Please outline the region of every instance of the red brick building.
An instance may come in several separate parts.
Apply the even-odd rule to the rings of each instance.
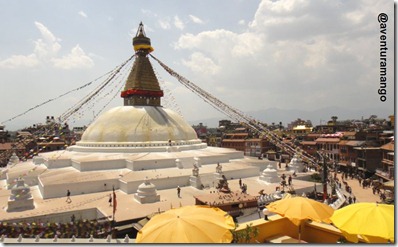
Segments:
[[[240,151],[245,152],[245,140],[248,138],[249,134],[247,133],[227,133],[226,135],[225,133],[221,142],[221,147],[230,148],[236,149],[236,150]]]
[[[321,149],[324,153],[326,155],[332,160],[336,161],[338,160],[339,152],[338,143],[340,142],[340,138],[327,138],[321,137],[315,140],[317,146],[317,150],[321,151]]]

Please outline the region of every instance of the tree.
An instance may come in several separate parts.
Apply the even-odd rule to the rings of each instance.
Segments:
[[[232,230],[231,231],[233,235],[233,239],[232,243],[249,243],[251,239],[253,239],[257,237],[259,233],[259,231],[258,227],[252,227],[253,223],[248,224],[244,230],[236,231],[236,230],[239,225],[239,224],[236,223],[235,226],[236,227]]]

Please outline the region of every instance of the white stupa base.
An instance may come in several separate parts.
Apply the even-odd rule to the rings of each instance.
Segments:
[[[266,169],[265,168],[260,176],[260,180],[262,180],[268,183],[278,183],[280,179],[279,178],[277,172],[277,170],[270,164],[269,164]]]
[[[33,197],[29,197],[31,198],[20,200],[13,200],[9,199],[8,202],[7,212],[16,211],[21,211],[33,209],[35,208],[34,203]]]
[[[222,180],[223,179],[222,175],[224,174],[220,173],[213,173],[214,175],[214,180],[219,181],[217,180]]]
[[[289,169],[287,169],[293,173],[296,172],[302,172],[304,168],[304,165],[301,158],[300,158],[296,155],[294,155],[292,160],[291,161],[288,165]]]
[[[191,186],[198,189],[202,189],[202,187],[203,185],[199,176],[190,176],[189,183],[190,181],[190,186]]]
[[[264,181],[268,183],[278,183],[280,179],[278,177],[270,176],[265,176],[261,175],[260,178],[260,180]]]
[[[295,171],[297,173],[301,173],[303,171],[304,167],[303,165],[299,166],[291,166],[289,170],[290,172],[291,170],[292,175]]]
[[[140,203],[142,204],[149,203],[154,203],[160,201],[160,195],[144,196],[139,196],[137,192],[135,195],[134,193],[134,199]]]

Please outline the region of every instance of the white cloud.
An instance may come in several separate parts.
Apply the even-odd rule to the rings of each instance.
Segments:
[[[262,1],[259,7],[259,9],[267,9],[274,13],[281,14],[290,14],[302,9],[308,6],[310,1],[308,0],[284,0],[280,1]]]
[[[157,14],[148,9],[141,9],[141,13],[146,16],[153,17],[157,17]]]
[[[73,48],[72,48],[70,53],[66,55],[61,58],[56,58],[52,59],[52,61],[54,65],[54,67],[64,69],[85,68],[90,68],[94,66],[94,63],[92,59],[88,56],[85,53],[80,47],[81,46],[77,45]]]
[[[199,18],[193,15],[189,15],[189,17],[194,23],[199,24],[203,24],[204,22]]]
[[[232,42],[236,42],[235,41],[237,34],[227,30],[223,29],[219,29],[211,31],[205,31],[195,35],[189,33],[181,35],[175,46],[176,49],[196,49],[209,51],[213,50],[213,47],[222,48],[226,45],[230,47]],[[217,48],[215,52],[217,52]]]
[[[79,11],[78,14],[83,17],[86,18],[88,17],[86,13],[82,11]]]
[[[181,30],[183,30],[185,26],[183,22],[182,22],[178,16],[174,16],[174,23],[175,27],[176,27]]]
[[[14,55],[4,60],[0,61],[0,68],[4,68],[11,69],[23,67],[37,67],[35,66],[39,65],[39,61],[35,54],[31,54],[26,56],[22,55]]]
[[[37,55],[38,58],[42,60],[46,60],[57,55],[57,54],[61,48],[60,42],[59,44],[60,39],[56,38],[48,28],[41,23],[37,22],[35,22],[36,27],[38,28],[41,34],[42,38],[35,41],[34,40],[35,46],[33,53]]]
[[[365,15],[362,11],[354,11],[352,12],[346,13],[345,16],[346,17],[348,22],[360,23],[363,19]]]
[[[198,81],[209,81],[207,74],[212,74],[220,88],[224,88],[226,97],[232,97],[234,90],[242,90],[231,102],[242,102],[246,91],[251,97],[252,103],[248,102],[244,104],[247,109],[265,108],[276,105],[281,108],[295,109],[299,103],[303,109],[314,109],[320,106],[338,105],[344,107],[348,105],[355,108],[370,107],[379,103],[376,93],[369,85],[374,85],[377,80],[378,46],[374,39],[378,37],[377,14],[387,9],[387,2],[372,8],[372,1],[366,0],[351,2],[312,1],[306,0],[297,1],[289,0],[273,1],[269,0],[262,0],[253,18],[248,25],[248,29],[242,32],[234,32],[222,29],[204,31],[196,34],[188,33],[182,34],[175,45],[175,49],[190,51],[189,59],[182,59],[182,63],[195,73]],[[316,104],[310,100],[314,94],[319,98]],[[250,87],[245,87],[244,81],[250,82]],[[377,101],[362,100],[366,98],[372,98]]]
[[[36,21],[35,20],[35,25],[39,30],[45,41],[46,40],[48,42],[54,43],[58,41],[60,41],[60,39],[56,38],[48,28],[41,23]]]
[[[200,73],[204,73],[207,75],[213,75],[217,73],[220,69],[220,67],[216,65],[214,61],[210,58],[199,52],[195,52],[190,56],[190,60],[186,61],[187,60],[183,60],[183,64],[191,69],[192,71]]]
[[[171,26],[169,21],[167,20],[158,20],[158,22],[161,28],[165,30],[170,29]]]
[[[237,56],[241,56],[254,55],[262,50],[264,44],[262,35],[261,34],[251,33],[244,33],[237,35],[236,39],[237,39],[232,50],[232,55]]]
[[[231,56],[240,56],[253,55],[263,47],[263,41],[262,34],[250,33],[244,33],[240,34],[236,33],[223,29],[218,29],[218,30],[202,32],[196,35],[190,34],[185,34],[181,36],[175,46],[176,49],[197,49],[199,50],[220,58],[226,55]]]
[[[36,21],[34,24],[42,36],[33,42],[34,46],[33,52],[28,55],[11,55],[10,57],[0,61],[0,68],[5,68],[36,67],[42,65],[48,65],[63,69],[82,68],[89,68],[93,66],[94,62],[90,57],[86,55],[82,48],[78,45],[71,49],[70,53],[59,58],[59,54],[62,48],[60,43],[61,39],[56,37],[44,24]]]

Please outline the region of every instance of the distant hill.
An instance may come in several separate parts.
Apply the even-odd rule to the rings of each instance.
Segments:
[[[330,120],[332,116],[338,116],[338,121],[345,120],[351,120],[355,119],[359,120],[368,118],[372,115],[375,115],[379,118],[383,118],[388,119],[388,116],[394,114],[394,112],[384,108],[370,108],[358,110],[332,106],[311,111],[295,109],[288,109],[270,108],[265,110],[253,111],[245,113],[255,118],[269,124],[282,122],[283,126],[287,127],[287,124],[299,118],[303,120],[311,120],[313,125],[326,124]],[[191,124],[197,124],[202,123],[208,127],[218,127],[218,121],[224,119],[229,119],[228,117],[221,115],[219,117],[188,121]]]
[[[328,107],[310,111],[295,109],[280,109],[275,107],[264,110],[245,112],[249,115],[268,124],[282,122],[283,126],[287,127],[287,124],[299,118],[306,120],[310,120],[314,126],[321,123],[324,124],[331,120],[331,116],[337,116],[339,121],[343,120],[356,119],[360,120],[363,116],[364,119],[368,118],[372,115],[375,115],[379,118],[383,118],[387,119],[389,115],[395,114],[387,108],[372,108],[357,110],[350,109],[339,107]],[[17,130],[30,126],[34,123],[42,122],[25,116],[14,120],[11,124],[5,122],[6,130],[10,131]],[[192,125],[202,123],[209,127],[218,127],[219,120],[226,119],[230,119],[220,113],[219,117],[199,119],[200,120],[191,120],[185,119]],[[81,119],[74,122],[73,126],[83,126],[93,119]]]

